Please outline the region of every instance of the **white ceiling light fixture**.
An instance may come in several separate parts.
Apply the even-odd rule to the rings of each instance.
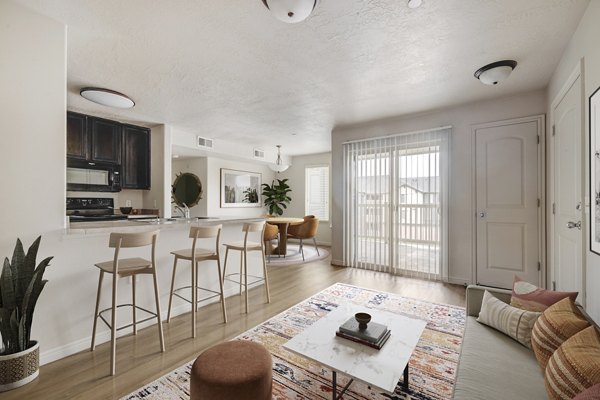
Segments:
[[[508,78],[517,65],[517,62],[513,60],[503,60],[486,65],[475,72],[473,75],[483,83],[487,85],[495,85],[504,80]]]
[[[407,6],[411,9],[415,9],[421,6],[423,2],[423,0],[408,0]]]
[[[111,107],[127,109],[127,108],[131,108],[136,104],[133,100],[124,94],[109,89],[94,87],[86,87],[81,89],[80,95],[86,99],[95,103]]]
[[[277,145],[278,151],[277,159],[275,164],[269,164],[269,168],[275,172],[282,172],[288,169],[290,165],[283,164],[280,153],[281,145]]]
[[[281,21],[288,23],[297,23],[305,20],[314,10],[318,4],[319,0],[262,0],[263,4],[267,7],[274,16]]]

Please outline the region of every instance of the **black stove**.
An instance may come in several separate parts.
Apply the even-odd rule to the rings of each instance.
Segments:
[[[124,220],[128,218],[127,215],[118,214],[114,214],[114,200],[111,198],[68,198],[66,200],[66,212],[69,217],[70,222],[84,222],[103,221]]]

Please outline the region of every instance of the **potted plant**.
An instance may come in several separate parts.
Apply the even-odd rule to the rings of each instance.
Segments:
[[[287,194],[293,190],[287,185],[288,178],[283,180],[277,179],[277,184],[273,180],[271,185],[266,184],[262,184],[263,188],[262,194],[265,198],[264,203],[267,207],[270,215],[277,215],[281,216],[283,213],[283,209],[287,209],[287,204],[291,203],[291,199]]]
[[[41,261],[36,269],[36,259],[41,237],[38,237],[25,253],[21,241],[17,239],[12,259],[5,258],[0,279],[0,331],[3,347],[0,351],[0,392],[12,389],[26,384],[35,379],[39,373],[39,342],[30,340],[31,328],[35,306],[41,292],[47,282],[43,277],[44,271],[53,257],[49,257]]]

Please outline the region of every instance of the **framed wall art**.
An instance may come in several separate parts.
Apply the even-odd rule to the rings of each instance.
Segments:
[[[600,87],[589,97],[589,134],[590,152],[589,156],[590,164],[590,169],[589,173],[590,179],[590,201],[591,205],[590,210],[590,250],[596,254],[600,254]]]
[[[262,207],[261,196],[261,184],[262,178],[260,173],[258,173],[221,168],[221,208]]]

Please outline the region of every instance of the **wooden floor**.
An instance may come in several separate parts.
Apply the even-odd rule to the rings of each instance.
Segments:
[[[39,379],[24,387],[0,394],[2,400],[27,399],[118,399],[193,359],[205,349],[215,344],[232,338],[329,286],[337,282],[341,282],[435,302],[464,306],[465,298],[465,288],[460,286],[392,276],[382,273],[331,266],[328,259],[297,266],[268,267],[271,292],[271,303],[266,305],[263,286],[250,290],[250,314],[244,314],[242,300],[239,295],[227,299],[229,323],[223,325],[219,302],[201,308],[198,314],[197,339],[190,338],[190,322],[189,313],[179,316],[164,324],[164,331],[167,351],[160,354],[156,326],[139,331],[137,336],[132,335],[120,338],[117,342],[117,377],[109,377],[109,343],[102,344],[93,352],[85,351],[41,367]],[[93,323],[90,315],[90,330]]]

